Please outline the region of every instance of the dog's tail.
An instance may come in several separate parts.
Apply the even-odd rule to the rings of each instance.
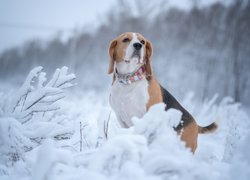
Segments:
[[[198,126],[198,133],[202,134],[214,132],[218,127],[218,126],[215,122],[205,127]]]

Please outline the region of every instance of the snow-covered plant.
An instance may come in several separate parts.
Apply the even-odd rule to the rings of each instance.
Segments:
[[[20,159],[23,153],[30,150],[42,141],[41,140],[49,137],[57,139],[68,138],[61,135],[69,134],[60,123],[64,117],[57,113],[60,108],[56,102],[65,97],[63,90],[72,86],[72,82],[75,78],[75,74],[68,74],[68,68],[64,67],[56,70],[51,80],[47,81],[46,73],[42,71],[43,67],[37,67],[30,71],[30,72],[23,84],[20,88],[7,96],[2,98],[2,101],[0,109],[0,153],[2,157],[6,157],[7,159],[2,158],[1,160],[8,162],[12,162]]]
[[[180,111],[173,109],[169,109],[166,113],[165,109],[165,105],[163,103],[159,103],[159,104],[153,106],[148,113],[146,113],[142,120],[135,117],[133,119],[134,125],[135,123],[135,129],[136,133],[138,133],[144,135],[147,139],[149,145],[150,145],[161,136],[165,132],[169,131],[170,133],[168,134],[176,135],[176,134],[172,129],[172,127],[176,127],[179,123],[181,118],[182,113]],[[155,118],[155,114],[159,115],[157,116],[159,117]]]
[[[64,67],[61,69],[57,69],[53,76],[51,80],[46,84],[46,73],[42,72],[42,67],[36,67],[30,72],[25,81],[19,90],[13,95],[9,99],[8,105],[6,107],[5,112],[10,116],[17,118],[22,124],[32,119],[33,116],[38,113],[42,113],[43,117],[45,112],[54,111],[60,108],[55,104],[55,102],[65,97],[63,90],[64,89],[72,86],[71,81],[75,79],[75,74],[67,74],[68,68]]]
[[[189,97],[184,104],[200,125],[207,125],[216,119],[218,126],[218,130],[210,134],[200,134],[198,138],[198,147],[194,156],[185,146],[173,128],[180,122],[181,112],[173,109],[164,112],[165,104],[158,104],[154,106],[141,118],[133,118],[134,126],[128,129],[119,128],[114,114],[107,105],[102,103],[100,94],[76,92],[71,99],[57,103],[58,100],[52,101],[41,111],[35,111],[39,104],[44,108],[42,100],[38,100],[33,106],[32,111],[25,110],[36,98],[29,95],[36,93],[36,97],[40,96],[39,90],[51,88],[45,80],[42,86],[38,78],[41,77],[41,71],[29,86],[27,95],[16,97],[17,93],[11,93],[15,96],[0,94],[0,179],[51,179],[55,180],[82,179],[124,179],[154,180],[159,179],[197,179],[208,180],[223,179],[228,180],[235,179],[246,180],[249,176],[249,138],[250,119],[242,107],[229,98],[225,98],[220,102],[216,101],[217,96],[202,103],[195,101],[194,97]],[[56,100],[60,93],[48,93]],[[59,87],[55,92],[62,91]],[[25,113],[30,115],[24,117]],[[68,138],[67,140],[57,140]]]
[[[97,121],[98,129],[98,136],[96,146],[97,148],[101,146],[103,143],[103,142],[107,140],[108,136],[109,125],[111,113],[111,111],[106,109],[103,109],[99,116]],[[104,118],[108,117],[107,118],[107,119]]]
[[[223,158],[224,161],[229,162],[232,160],[233,156],[239,145],[239,142],[247,136],[250,125],[249,118],[247,114],[242,109],[240,104],[238,103],[234,103],[233,99],[228,97],[222,100],[218,109],[220,115],[219,119],[227,119],[227,121],[223,122],[226,124],[227,130],[226,128],[227,133],[225,146],[226,146]]]

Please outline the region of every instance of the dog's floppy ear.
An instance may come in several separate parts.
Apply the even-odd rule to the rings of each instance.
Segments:
[[[115,48],[117,44],[117,40],[115,39],[113,40],[112,40],[109,46],[109,51],[110,61],[108,70],[108,74],[109,74],[113,73],[114,69],[114,56]]]
[[[147,76],[152,76],[152,65],[151,63],[153,51],[152,47],[152,43],[148,40],[146,42],[146,51],[145,64],[145,68]]]

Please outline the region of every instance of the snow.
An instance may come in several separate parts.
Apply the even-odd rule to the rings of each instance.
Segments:
[[[73,180],[87,179],[91,180],[122,179],[156,180],[167,179],[173,180],[184,179],[189,180],[194,179],[211,180],[218,179],[233,180],[247,180],[250,174],[249,132],[250,120],[247,114],[239,104],[234,102],[231,98],[225,97],[221,102],[217,102],[217,96],[203,102],[197,102],[194,95],[190,94],[182,101],[185,106],[195,118],[200,125],[206,125],[215,120],[218,124],[218,130],[211,134],[199,135],[198,148],[195,155],[190,152],[173,129],[180,121],[181,112],[171,109],[165,113],[163,104],[158,104],[152,107],[144,117],[132,119],[134,126],[128,129],[120,128],[115,116],[108,103],[109,91],[99,94],[93,91],[83,92],[76,88],[69,90],[64,89],[73,85],[71,81],[75,78],[73,74],[68,75],[67,67],[57,70],[52,79],[47,82],[46,73],[40,68],[35,68],[28,77],[23,86],[18,90],[0,93],[0,180],[12,179],[31,180]],[[25,121],[18,115],[33,103],[37,106],[32,112],[31,118]],[[54,109],[50,107],[51,103],[58,107]],[[38,101],[39,97],[44,97],[43,101]],[[64,96],[57,96],[63,92]],[[27,98],[22,98],[28,93]],[[61,77],[57,81],[55,77]],[[44,112],[38,112],[39,108]],[[67,86],[61,85],[69,83]]]

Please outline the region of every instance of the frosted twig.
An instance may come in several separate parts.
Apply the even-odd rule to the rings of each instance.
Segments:
[[[103,117],[99,118],[98,124],[99,134],[97,138],[96,147],[97,148],[101,146],[103,141],[103,140],[107,140],[108,137],[109,123],[111,116],[111,112],[113,111],[110,111],[108,117],[107,121],[102,119],[102,118]]]
[[[84,139],[84,141],[87,147],[90,148],[90,147],[86,139],[82,134],[82,130],[89,125],[85,124],[83,127],[80,120],[80,151],[82,151],[82,139]]]
[[[105,137],[107,140],[108,136],[109,123],[111,115],[111,111],[110,111],[107,122],[105,120],[104,125],[104,131]],[[106,122],[106,123],[105,124],[105,122]]]
[[[15,96],[13,96],[9,105],[9,109],[11,113],[14,113],[16,109],[17,108],[19,103],[25,95],[27,95],[30,90],[31,92],[32,86],[33,88],[32,84],[37,77],[41,72],[43,68],[40,66],[39,66],[30,71],[30,72],[25,81],[21,87],[17,92]]]
[[[82,124],[80,120],[80,153],[82,150]]]

